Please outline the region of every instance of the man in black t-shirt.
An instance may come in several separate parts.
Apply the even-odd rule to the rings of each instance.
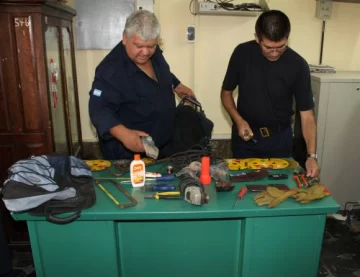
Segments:
[[[310,81],[310,72],[307,62],[297,53],[287,46],[291,27],[289,19],[282,11],[271,10],[261,14],[256,22],[255,31],[255,40],[240,44],[235,48],[230,59],[222,87],[221,98],[223,106],[229,114],[233,122],[232,133],[232,149],[234,158],[245,158],[254,157],[261,158],[292,157],[292,140],[291,117],[293,113],[292,106],[294,98],[296,103],[296,109],[300,111],[303,133],[306,143],[308,154],[308,158],[306,162],[306,168],[308,176],[317,176],[319,172],[319,167],[317,163],[316,146],[316,124],[313,112],[313,98]],[[238,86],[238,98],[236,106],[232,93]]]

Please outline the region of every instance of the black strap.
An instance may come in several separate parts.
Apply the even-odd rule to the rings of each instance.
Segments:
[[[81,214],[81,211],[76,211],[75,213],[67,217],[57,217],[53,214],[47,214],[46,217],[47,220],[52,223],[59,224],[67,224],[72,222],[79,218]]]
[[[185,105],[185,102],[188,102],[194,105],[195,110],[199,109],[200,112],[203,112],[202,107],[200,103],[201,102],[199,102],[195,99],[197,98],[187,96],[183,97],[179,104],[180,105]]]

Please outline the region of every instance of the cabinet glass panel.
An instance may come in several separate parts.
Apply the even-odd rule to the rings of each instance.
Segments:
[[[53,26],[47,26],[45,34],[47,65],[48,72],[49,92],[50,107],[51,111],[53,132],[55,148],[56,153],[64,154],[68,154],[69,152],[67,141],[67,135],[65,122],[64,99],[62,84],[62,77],[61,73],[60,60],[59,37],[58,28]]]
[[[62,27],[62,37],[64,53],[65,70],[66,74],[66,80],[68,96],[69,119],[69,123],[71,131],[72,149],[73,153],[71,154],[76,154],[80,147],[79,142],[78,125],[76,109],[76,99],[74,85],[73,66],[72,61],[71,40],[72,36],[68,27]]]

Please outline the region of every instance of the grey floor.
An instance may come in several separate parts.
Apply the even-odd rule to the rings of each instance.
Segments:
[[[360,232],[352,232],[349,226],[345,222],[333,220],[332,219],[327,221],[325,230],[318,276],[321,277],[360,277]]]

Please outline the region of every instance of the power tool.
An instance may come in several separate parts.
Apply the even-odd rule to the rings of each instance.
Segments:
[[[204,186],[203,186],[198,178],[194,177],[187,173],[180,176],[179,175],[180,182],[179,187],[180,193],[184,196],[184,200],[194,205],[202,205],[208,203],[209,199],[209,195],[205,192]]]

